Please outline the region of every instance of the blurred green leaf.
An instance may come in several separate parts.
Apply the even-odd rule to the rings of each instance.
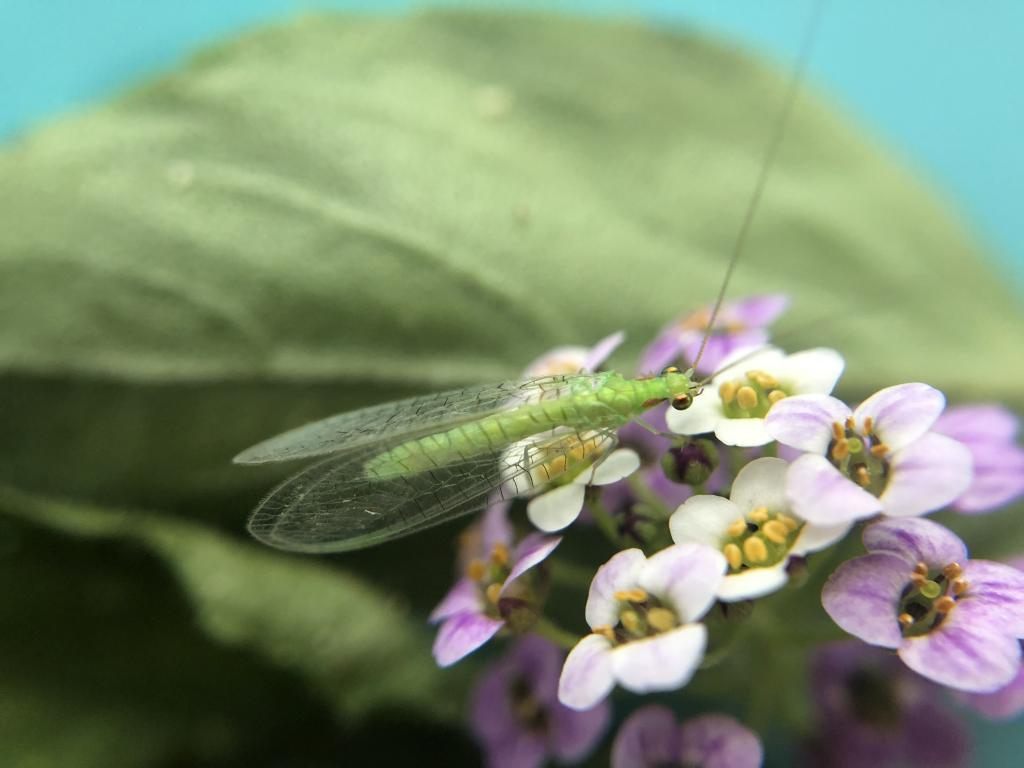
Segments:
[[[629,330],[633,352],[670,316],[714,297],[787,79],[745,55],[694,36],[627,23],[475,11],[434,11],[405,17],[308,17],[205,51],[182,70],[86,115],[66,119],[8,148],[0,160],[0,424],[0,474],[19,485],[227,518],[237,527],[238,493],[266,487],[269,477],[228,466],[233,453],[277,430],[354,405],[420,390],[513,375],[526,361],[556,343],[591,341],[617,327]],[[859,394],[898,381],[923,379],[965,396],[1020,400],[1022,309],[945,209],[840,115],[808,94],[800,99],[731,294],[781,290],[796,294],[787,346],[830,343],[848,355],[847,392]]]
[[[195,620],[204,632],[223,645],[245,649],[280,668],[304,677],[344,722],[350,723],[374,711],[402,709],[423,711],[430,720],[450,720],[462,710],[460,686],[465,676],[438,671],[430,655],[425,624],[410,616],[402,605],[321,559],[282,556],[253,543],[235,541],[192,523],[137,511],[113,511],[36,497],[0,486],[0,512],[80,537],[108,539],[114,537],[134,542],[164,561],[194,611]],[[189,664],[188,654],[183,654],[181,664]],[[71,579],[78,574],[68,569]]]

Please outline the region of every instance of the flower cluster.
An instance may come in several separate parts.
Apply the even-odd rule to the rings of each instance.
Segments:
[[[717,319],[704,309],[671,322],[643,352],[637,383],[615,392],[615,407],[633,419],[613,432],[600,420],[604,361],[625,339],[616,333],[589,347],[561,347],[531,363],[525,375],[593,383],[594,400],[567,400],[559,413],[581,414],[574,423],[512,445],[501,466],[541,466],[521,499],[493,505],[463,544],[458,581],[430,618],[440,625],[433,653],[441,666],[451,665],[497,636],[517,636],[510,652],[482,675],[474,701],[471,724],[490,765],[512,767],[581,760],[597,747],[611,721],[616,687],[636,695],[680,691],[689,711],[715,690],[716,674],[733,693],[773,710],[772,690],[783,703],[787,652],[801,659],[823,638],[842,630],[861,640],[827,645],[813,653],[820,735],[806,749],[812,765],[961,765],[968,745],[949,704],[938,704],[934,691],[955,690],[956,700],[993,719],[1007,719],[1024,710],[1024,573],[1011,564],[969,557],[963,540],[927,515],[946,510],[978,516],[1024,496],[1024,451],[1016,443],[1017,417],[998,405],[947,406],[944,393],[924,383],[895,383],[850,404],[833,394],[846,364],[836,350],[820,348],[789,353],[768,344],[768,327],[788,306],[785,297],[763,296],[725,304]],[[732,716],[707,712],[679,724],[675,712],[659,704],[641,708],[623,722],[611,745],[612,766],[758,766],[764,754],[759,737]],[[559,473],[531,459],[554,446],[559,450]],[[628,402],[628,390],[662,393]],[[683,379],[687,391],[652,385]]]

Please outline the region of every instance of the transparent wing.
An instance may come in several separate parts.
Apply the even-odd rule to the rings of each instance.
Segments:
[[[249,531],[262,542],[281,549],[309,552],[340,552],[367,547],[404,536],[483,508],[490,501],[530,495],[569,473],[591,471],[619,442],[614,429],[579,432],[564,427],[486,454],[473,456],[415,474],[374,480],[363,475],[363,464],[387,446],[355,450],[321,461],[289,479],[273,490],[254,512],[248,524]]]
[[[316,457],[436,432],[492,414],[528,400],[554,399],[562,396],[568,387],[597,381],[597,376],[582,374],[573,376],[555,376],[459,389],[382,404],[340,414],[293,429],[252,446],[236,456],[233,462],[241,464],[258,464]]]

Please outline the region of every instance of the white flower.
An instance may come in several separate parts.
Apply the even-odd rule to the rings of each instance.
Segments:
[[[582,509],[585,497],[585,490],[588,485],[607,485],[618,481],[630,475],[640,467],[640,457],[633,449],[623,448],[612,451],[606,458],[591,469],[584,470],[570,482],[543,493],[530,500],[527,505],[527,515],[531,522],[539,529],[546,532],[551,532],[563,529],[575,520]]]
[[[679,434],[694,435],[712,432],[725,445],[748,447],[763,445],[773,441],[765,427],[765,417],[775,403],[790,395],[831,392],[844,368],[843,358],[834,349],[818,348],[787,355],[778,348],[768,347],[758,351],[751,348],[736,351],[723,361],[720,371],[686,411],[669,409],[665,418],[670,430]]]
[[[776,458],[760,458],[746,465],[736,476],[729,499],[711,495],[692,496],[678,508],[669,521],[672,538],[677,544],[694,543],[709,545],[722,552],[729,564],[729,569],[716,594],[719,600],[730,602],[761,597],[782,587],[788,579],[787,566],[791,558],[827,547],[844,537],[853,523],[818,525],[807,522],[791,512],[786,496],[787,462]]]
[[[529,364],[524,373],[525,377],[532,378],[560,375],[570,375],[583,372],[593,372],[619,347],[625,338],[624,332],[620,331],[603,338],[591,347],[569,345],[554,348]]]

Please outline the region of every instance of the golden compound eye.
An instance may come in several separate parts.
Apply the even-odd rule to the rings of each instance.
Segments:
[[[674,366],[668,366],[662,370],[661,375],[673,374],[677,374],[680,372],[678,367]]]
[[[691,395],[684,393],[672,397],[671,405],[673,409],[682,411],[690,407],[693,401],[693,399]]]

